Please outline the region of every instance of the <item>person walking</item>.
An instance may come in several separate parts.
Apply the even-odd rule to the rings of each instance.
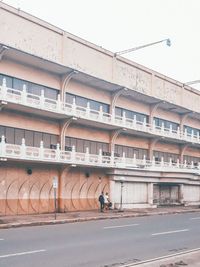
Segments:
[[[100,212],[104,212],[104,208],[105,202],[104,193],[102,192],[99,197],[100,207]]]
[[[107,192],[106,193],[104,197],[104,203],[105,209],[109,209],[109,196]]]

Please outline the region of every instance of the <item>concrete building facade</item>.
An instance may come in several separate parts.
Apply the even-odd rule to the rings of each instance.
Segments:
[[[1,2],[0,7],[0,214],[28,214],[54,211],[53,184],[54,176],[58,179],[57,201],[59,211],[64,212],[78,210],[98,209],[98,197],[101,191],[109,192],[113,207],[119,208],[150,207],[173,204],[200,204],[200,92],[179,82],[131,61],[64,31],[22,11],[9,6]]]

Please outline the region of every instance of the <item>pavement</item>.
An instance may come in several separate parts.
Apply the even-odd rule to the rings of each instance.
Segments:
[[[96,220],[110,219],[134,217],[145,216],[157,215],[174,214],[189,212],[200,212],[200,208],[196,206],[186,206],[188,207],[180,206],[175,207],[170,207],[150,208],[144,209],[118,210],[109,210],[102,212],[97,210],[87,211],[72,212],[60,213],[56,213],[56,220],[54,213],[39,214],[25,215],[14,215],[0,216],[0,229],[4,229],[20,227],[28,226],[47,225],[56,224],[71,223],[87,221]]]
[[[35,226],[48,225],[70,223],[80,222],[87,221],[96,220],[111,219],[144,216],[174,214],[194,212],[200,212],[200,207],[190,206],[185,207],[183,206],[177,206],[175,207],[165,207],[142,209],[135,209],[119,211],[120,210],[109,210],[102,213],[102,212],[96,210],[90,211],[71,212],[61,213],[56,213],[56,220],[54,213],[43,214],[23,215],[18,215],[0,216],[0,230],[3,229],[30,226]],[[200,267],[200,249],[191,251],[174,254],[170,257],[159,258],[150,260],[146,262],[137,262],[132,264],[124,265],[124,267],[138,266],[143,267],[178,267],[183,266],[196,267]]]
[[[123,266],[124,267],[184,267],[182,266],[191,267],[199,267],[200,265],[200,249],[196,250],[195,252],[195,250],[181,253],[178,254],[180,255],[174,255],[169,257],[159,258],[152,260],[147,261],[142,263],[140,262]]]

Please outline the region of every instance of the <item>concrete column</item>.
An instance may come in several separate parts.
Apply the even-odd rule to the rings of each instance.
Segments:
[[[123,130],[123,128],[122,128],[115,130],[111,132],[110,139],[110,141],[109,148],[111,154],[114,150],[115,152],[115,142],[118,136]]]
[[[25,104],[26,104],[27,99],[27,95],[26,86],[24,83],[22,93],[21,92],[22,97],[22,103]]]
[[[58,178],[58,211],[61,212],[65,212],[64,201],[65,196],[63,194],[64,187],[65,185],[64,181],[66,173],[68,173],[71,167],[71,166],[64,166],[60,167]]]
[[[183,114],[180,116],[180,131],[182,135],[184,131],[184,126],[185,122],[188,117],[192,112],[187,112]]]
[[[2,60],[4,55],[7,50],[9,50],[9,48],[8,47],[4,45],[0,45],[0,62]]]
[[[78,71],[74,70],[71,71],[71,72],[65,75],[63,75],[61,82],[61,92],[60,94],[62,103],[63,102],[65,102],[65,93],[68,85],[72,77],[76,74],[78,74]]]
[[[113,115],[115,114],[115,108],[117,100],[119,97],[123,92],[129,90],[126,88],[120,88],[116,90],[111,96],[111,101],[110,110],[110,114]]]
[[[153,205],[153,183],[148,183],[147,187],[148,185],[148,189],[147,202],[147,203],[151,205]]]
[[[66,131],[69,126],[69,125],[74,121],[78,119],[76,117],[72,117],[70,118],[69,118],[63,121],[60,126],[60,137],[59,135],[60,143],[60,148],[61,150],[65,150],[65,139]]]
[[[148,156],[149,160],[151,161],[153,158],[153,152],[156,144],[159,140],[159,138],[153,138],[155,139],[151,139],[149,143]]]
[[[186,150],[189,146],[189,144],[185,144],[185,145],[180,146],[180,164],[184,164],[184,155]]]
[[[182,204],[184,204],[184,185],[182,184],[180,185],[179,186],[179,202]]]
[[[114,180],[110,180],[110,199],[112,203],[112,208],[116,207],[115,206],[115,198],[116,200],[115,196],[115,192],[116,182]]]
[[[162,101],[160,101],[154,104],[150,105],[150,109],[149,120],[149,124],[152,125],[153,124],[153,120],[155,113],[157,110],[160,104],[164,102]]]

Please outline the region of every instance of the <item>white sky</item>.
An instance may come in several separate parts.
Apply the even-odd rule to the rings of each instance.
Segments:
[[[21,9],[69,32],[114,52],[168,38],[172,40],[172,46],[168,47],[163,43],[127,54],[123,56],[182,82],[196,80],[200,80],[200,0],[55,0],[4,0],[4,2]],[[193,87],[200,89],[200,84]]]

